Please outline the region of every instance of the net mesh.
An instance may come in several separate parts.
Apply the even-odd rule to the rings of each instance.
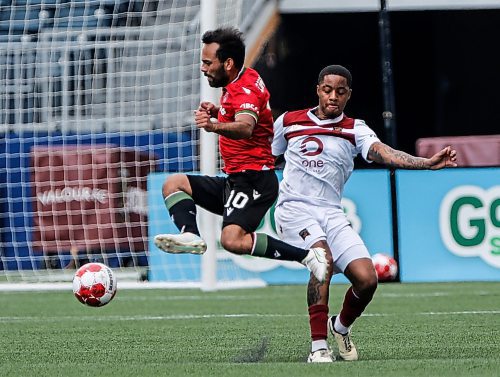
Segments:
[[[199,169],[199,133],[192,123],[192,112],[199,104],[200,0],[135,1],[107,0],[70,1],[62,0],[0,0],[0,136],[3,140],[0,144],[0,270],[6,281],[50,279],[89,260],[102,261],[115,268],[129,268],[143,276],[148,267],[148,175],[155,172],[187,172]],[[217,6],[217,24],[239,26],[242,14],[254,3],[247,1],[218,1]]]

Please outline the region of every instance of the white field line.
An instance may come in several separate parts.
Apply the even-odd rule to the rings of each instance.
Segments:
[[[202,301],[225,300],[235,300],[239,301],[258,300],[270,300],[274,298],[283,298],[286,293],[282,294],[274,293],[269,294],[269,293],[259,295],[251,294],[229,295],[231,294],[218,294],[182,295],[172,295],[177,290],[172,290],[164,289],[153,295],[149,294],[146,296],[137,295],[133,296],[128,295],[126,298],[119,297],[119,293],[115,299],[116,300],[137,301],[146,301],[154,299],[156,301]],[[463,296],[463,293],[439,292],[432,292],[428,293],[403,294],[389,293],[377,293],[375,299],[376,300],[380,298],[415,298],[455,296]],[[14,290],[1,291],[0,289],[0,294],[22,294],[22,292],[33,292],[31,291],[20,291]],[[475,292],[473,296],[490,295],[494,292],[488,292]],[[72,294],[72,287],[66,287],[66,291]],[[46,300],[44,295],[41,300]]]
[[[168,291],[163,291],[157,295],[139,296],[127,296],[126,301],[147,301],[153,299],[157,301],[198,301],[229,300],[236,300],[241,301],[256,300],[270,300],[274,298],[283,298],[287,293],[280,294],[275,292],[258,295],[253,294],[235,295],[222,294],[220,295],[216,294],[188,295],[169,295]],[[385,298],[389,299],[396,298],[414,298],[437,297],[458,296],[463,297],[464,293],[438,292],[431,292],[429,293],[401,294],[393,293],[376,293],[374,300],[381,298]],[[493,294],[493,290],[492,292],[475,292],[471,295],[476,296],[489,295]],[[118,295],[117,299],[121,299]]]
[[[229,294],[225,293],[217,294],[212,293],[208,294],[190,295],[176,295],[171,293],[177,291],[177,289],[171,289],[167,288],[161,289],[154,288],[158,294],[149,294],[146,296],[137,295],[133,296],[128,295],[124,299],[118,294],[115,300],[140,301],[146,301],[154,299],[156,301],[197,301],[230,300],[246,301],[251,300],[269,300],[275,298],[282,298],[287,292],[281,293],[249,294]],[[395,298],[412,298],[464,296],[464,293],[454,292],[437,292],[417,293],[376,293],[374,300],[381,298],[385,298],[390,299]],[[24,292],[33,292],[33,289],[20,290],[2,290],[0,287],[0,295],[5,294],[21,294]],[[485,296],[493,294],[493,291],[475,291],[469,295],[480,296]],[[56,288],[55,290],[64,290],[72,294],[72,285],[64,285]],[[119,286],[120,292],[123,287]],[[46,300],[45,296],[40,299]],[[190,287],[184,287],[186,290]],[[127,288],[122,290],[129,290]]]
[[[229,318],[268,318],[279,317],[283,318],[288,317],[307,317],[307,315],[291,314],[266,314],[244,313],[238,314],[199,314],[201,315],[187,314],[156,316],[139,315],[131,316],[105,316],[101,317],[89,316],[81,316],[77,315],[73,316],[36,317],[32,316],[6,317],[0,317],[0,323],[19,322],[55,322],[63,320],[71,320],[76,322],[89,321],[148,321],[189,320]],[[462,311],[440,312],[422,312],[412,313],[412,315],[430,316],[439,315],[495,315],[500,314],[500,310],[481,310],[479,311]],[[362,317],[383,317],[398,316],[402,314],[398,313],[365,313]]]
[[[202,289],[202,283],[193,281],[183,282],[145,282],[123,281],[119,280],[117,284],[119,289],[133,290],[134,289]],[[72,290],[72,282],[47,282],[43,283],[0,283],[0,292],[45,291]],[[268,286],[262,279],[247,279],[249,280],[235,281],[223,281],[217,283],[217,289],[222,291],[224,290],[254,288],[262,288]]]

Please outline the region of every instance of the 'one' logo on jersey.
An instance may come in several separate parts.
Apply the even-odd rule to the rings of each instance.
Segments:
[[[310,136],[310,137],[305,138],[302,142],[300,146],[300,152],[305,156],[315,156],[321,154],[324,148],[323,144],[321,140],[315,137]]]

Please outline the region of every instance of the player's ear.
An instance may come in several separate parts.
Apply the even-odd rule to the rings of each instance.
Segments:
[[[232,58],[228,58],[224,63],[224,67],[226,71],[230,71],[234,66],[234,60]]]

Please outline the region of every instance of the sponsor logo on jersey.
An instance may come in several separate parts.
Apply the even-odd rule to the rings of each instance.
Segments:
[[[302,141],[300,145],[300,152],[303,156],[307,157],[316,156],[322,153],[324,146],[322,142],[319,138],[313,136],[309,136]],[[314,159],[306,158],[301,160],[301,164],[306,168],[311,168],[313,171],[318,172],[324,167],[324,161],[320,159]]]
[[[228,207],[226,212],[228,216],[233,212],[234,208],[230,207]]]
[[[254,112],[258,113],[258,107],[253,104],[249,103],[244,103],[240,105],[240,109],[249,110],[250,110]]]
[[[256,87],[263,93],[265,89],[265,85],[261,77],[259,76],[256,82],[255,83]]]
[[[220,110],[219,110],[222,115],[225,115],[226,113],[226,111],[224,107],[220,107]]]
[[[258,199],[261,195],[258,191],[254,189],[253,192],[253,198],[254,200]]]
[[[299,232],[299,236],[304,240],[305,240],[307,236],[310,236],[310,234],[307,228],[304,229]]]
[[[275,250],[274,254],[274,258],[276,259],[282,256],[281,255],[278,251],[279,250]]]
[[[251,94],[251,91],[248,89],[244,87],[242,87],[243,91],[248,95]]]
[[[305,156],[315,156],[321,154],[324,148],[324,146],[322,142],[319,138],[311,136],[310,137],[306,137],[302,142],[300,146],[300,153]]]

